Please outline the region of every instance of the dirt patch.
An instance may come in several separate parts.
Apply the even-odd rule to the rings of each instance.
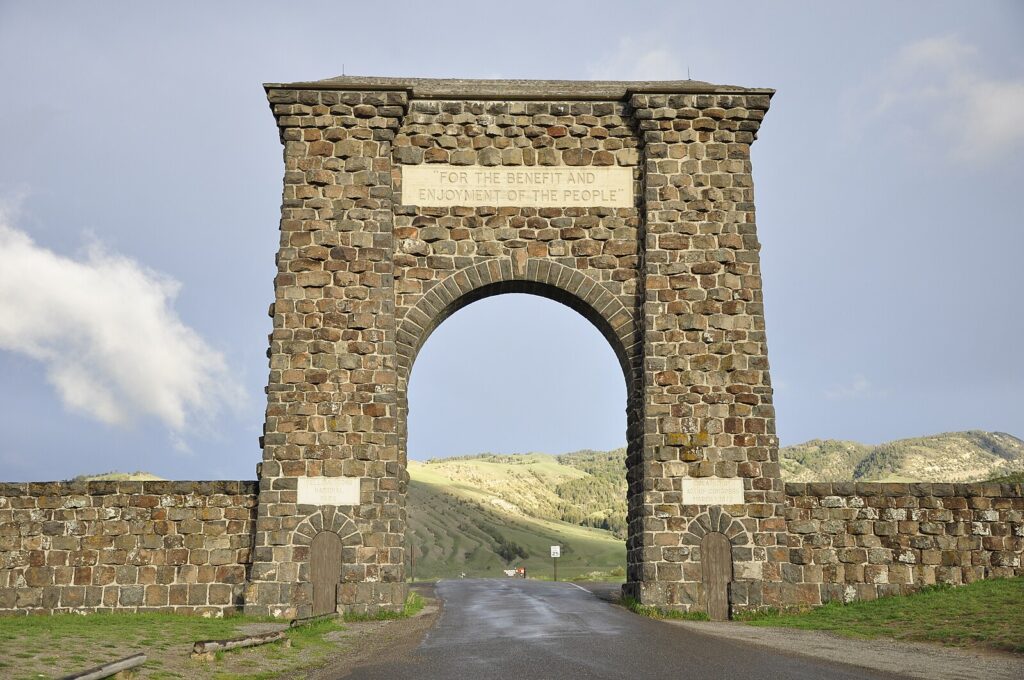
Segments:
[[[283,678],[302,678],[306,680],[338,680],[348,677],[358,666],[386,663],[405,658],[417,648],[426,633],[436,622],[440,616],[441,606],[435,601],[431,601],[417,615],[408,619],[351,624],[348,630],[331,634],[345,651],[332,657],[326,666],[304,673],[279,676]],[[356,641],[359,643],[345,645]]]

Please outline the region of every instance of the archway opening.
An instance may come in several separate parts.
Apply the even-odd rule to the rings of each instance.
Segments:
[[[400,404],[406,409],[408,468],[406,571],[409,581],[464,576],[500,578],[522,576],[552,579],[554,568],[549,547],[560,546],[559,579],[625,580],[627,517],[626,448],[629,357],[603,316],[555,287],[523,282],[519,285],[478,289],[450,304],[424,332],[408,382],[399,381]]]

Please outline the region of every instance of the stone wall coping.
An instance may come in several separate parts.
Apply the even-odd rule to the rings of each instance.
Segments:
[[[624,100],[633,94],[756,94],[772,96],[776,90],[769,88],[748,88],[690,80],[650,81],[523,80],[439,79],[353,76],[340,76],[323,80],[286,83],[264,83],[264,90],[291,90],[378,91],[397,90],[406,92],[410,97],[424,99],[571,100]]]
[[[0,483],[0,497],[49,496],[87,495],[94,496],[119,494],[140,495],[258,495],[258,483],[253,480],[168,481],[161,480],[127,481],[100,480],[96,481],[9,482]]]
[[[973,483],[888,483],[866,482],[810,482],[808,483],[785,483],[785,494],[790,497],[807,496],[935,496],[946,497],[950,496],[963,497],[1024,497],[1024,484],[1018,483],[977,482]]]

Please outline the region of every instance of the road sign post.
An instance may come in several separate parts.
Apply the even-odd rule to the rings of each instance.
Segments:
[[[557,561],[560,556],[560,546],[550,546],[550,553],[553,560],[553,580],[557,582],[558,581],[557,568]]]

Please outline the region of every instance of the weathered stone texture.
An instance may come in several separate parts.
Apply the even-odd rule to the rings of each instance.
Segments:
[[[510,83],[517,98],[444,96],[444,81],[397,83],[346,79],[267,88],[284,146],[285,176],[259,516],[247,611],[302,616],[309,607],[311,586],[300,577],[306,557],[294,530],[316,507],[295,506],[296,476],[362,476],[363,502],[335,509],[355,524],[364,547],[344,572],[345,584],[404,583],[407,384],[416,354],[433,329],[458,308],[492,294],[521,291],[550,297],[579,311],[605,335],[620,361],[626,384],[630,526],[627,591],[645,603],[686,608],[701,603],[699,554],[683,539],[689,529],[720,521],[715,508],[682,506],[681,481],[686,476],[742,477],[747,504],[725,509],[742,579],[756,584],[771,550],[786,546],[765,339],[749,150],[769,102],[769,92],[694,84],[690,94],[624,94],[603,101],[593,93],[629,84],[594,84],[594,92],[558,99],[552,92],[587,92],[570,84],[536,84],[537,99],[522,95],[527,85]],[[510,169],[617,166],[633,168],[635,204],[626,208],[422,207],[400,204],[402,166],[435,163]],[[362,602],[354,584],[343,589],[347,607]],[[752,606],[761,600],[756,586],[741,589]]]
[[[0,613],[89,612],[113,610],[146,611],[170,611],[219,615],[240,608],[249,565],[258,491],[254,482],[108,482],[0,483]]]
[[[356,526],[361,545],[358,561],[344,565],[345,582],[402,583],[405,471],[397,450],[391,147],[406,106],[404,92],[271,91],[269,95],[284,145],[285,175],[271,346],[268,402],[252,580],[246,597],[247,611],[289,617],[310,615],[311,585],[299,577],[309,557],[294,535],[300,521],[320,508],[296,505],[296,478],[303,476],[352,476],[362,478],[361,504],[336,509]]]
[[[704,508],[682,505],[681,485],[683,477],[743,478],[746,505],[725,507],[737,570],[736,607],[760,606],[762,576],[772,572],[763,566],[785,542],[781,511],[782,496],[766,344],[749,149],[769,104],[768,94],[743,94],[636,94],[630,99],[642,146],[645,221],[642,226],[643,443],[629,452],[630,533],[627,545],[629,573],[625,591],[643,602],[687,609],[705,604],[699,559],[699,537]]]
[[[1024,491],[1021,484],[837,483],[786,484],[786,522],[789,533],[787,551],[781,566],[782,582],[766,586],[765,605],[778,606],[872,599],[886,595],[903,594],[936,583],[959,585],[982,579],[1024,575]]]

